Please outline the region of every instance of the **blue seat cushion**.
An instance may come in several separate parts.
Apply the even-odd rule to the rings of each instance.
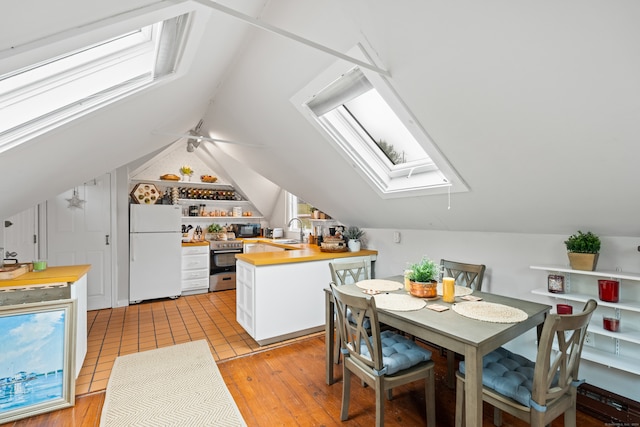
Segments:
[[[380,334],[381,338],[383,361],[384,368],[386,368],[385,375],[392,375],[400,371],[414,366],[422,362],[431,360],[432,352],[418,345],[413,341],[403,336],[390,331],[385,331]],[[365,343],[361,344],[361,355],[371,357]]]
[[[347,308],[347,318],[350,323],[354,325],[356,324],[356,319],[352,312],[350,308]],[[363,321],[363,326],[366,330],[370,330],[371,326],[370,320],[369,317],[365,317]]]
[[[531,407],[531,394],[535,367],[535,363],[522,356],[501,347],[489,353],[483,357],[483,368],[482,381],[484,386],[491,389],[516,401],[527,407]],[[459,363],[459,371],[464,374],[465,372],[465,361]]]

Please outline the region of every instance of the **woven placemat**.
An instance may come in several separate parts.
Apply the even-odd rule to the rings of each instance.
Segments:
[[[457,313],[463,316],[474,319],[494,323],[517,323],[525,320],[529,317],[523,310],[501,304],[479,301],[476,302],[463,302],[452,305],[452,309]]]
[[[406,294],[380,294],[374,296],[377,308],[395,311],[412,311],[421,309],[426,306],[426,302],[422,299],[416,298]]]
[[[366,279],[368,280],[363,280],[356,283],[357,287],[367,290],[374,290],[384,292],[398,290],[402,288],[404,284],[394,281],[378,279]]]
[[[470,295],[473,291],[472,289],[467,287],[455,285],[455,297],[459,297],[467,295]],[[443,287],[442,283],[438,283],[437,286],[437,295],[442,296],[443,294]]]

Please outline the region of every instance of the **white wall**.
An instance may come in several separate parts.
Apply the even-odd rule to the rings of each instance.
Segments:
[[[382,278],[402,273],[407,262],[416,262],[424,255],[436,260],[443,258],[464,262],[485,264],[487,268],[483,284],[483,291],[554,305],[557,301],[530,293],[534,288],[547,288],[547,272],[529,269],[531,265],[569,265],[564,242],[568,236],[562,235],[541,235],[505,233],[464,232],[393,229],[366,229],[367,248],[379,250],[375,268],[376,278]],[[619,270],[629,272],[640,272],[640,254],[637,249],[640,242],[639,238],[630,238],[601,236],[602,247],[597,270]],[[589,383],[618,394],[639,401],[638,376],[585,361],[581,365],[580,377]],[[529,335],[511,344],[521,350],[523,342],[533,342],[534,337]],[[393,231],[401,231],[401,243],[393,243]],[[594,315],[591,322],[601,322],[601,317]],[[597,300],[597,285],[594,279],[594,296]],[[636,295],[640,293],[637,287],[629,291]],[[623,284],[640,287],[640,282]],[[625,293],[624,286],[620,293]]]

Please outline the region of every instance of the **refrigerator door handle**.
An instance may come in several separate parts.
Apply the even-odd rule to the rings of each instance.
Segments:
[[[135,254],[134,256],[135,250],[135,235],[132,235],[132,237],[130,243],[130,261],[135,261]]]

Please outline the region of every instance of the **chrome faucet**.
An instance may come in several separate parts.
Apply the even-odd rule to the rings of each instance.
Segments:
[[[304,233],[303,229],[304,229],[303,223],[299,218],[295,217],[288,222],[288,228],[291,228],[292,221],[293,222],[297,220],[300,224],[300,243],[303,243],[304,237]]]

